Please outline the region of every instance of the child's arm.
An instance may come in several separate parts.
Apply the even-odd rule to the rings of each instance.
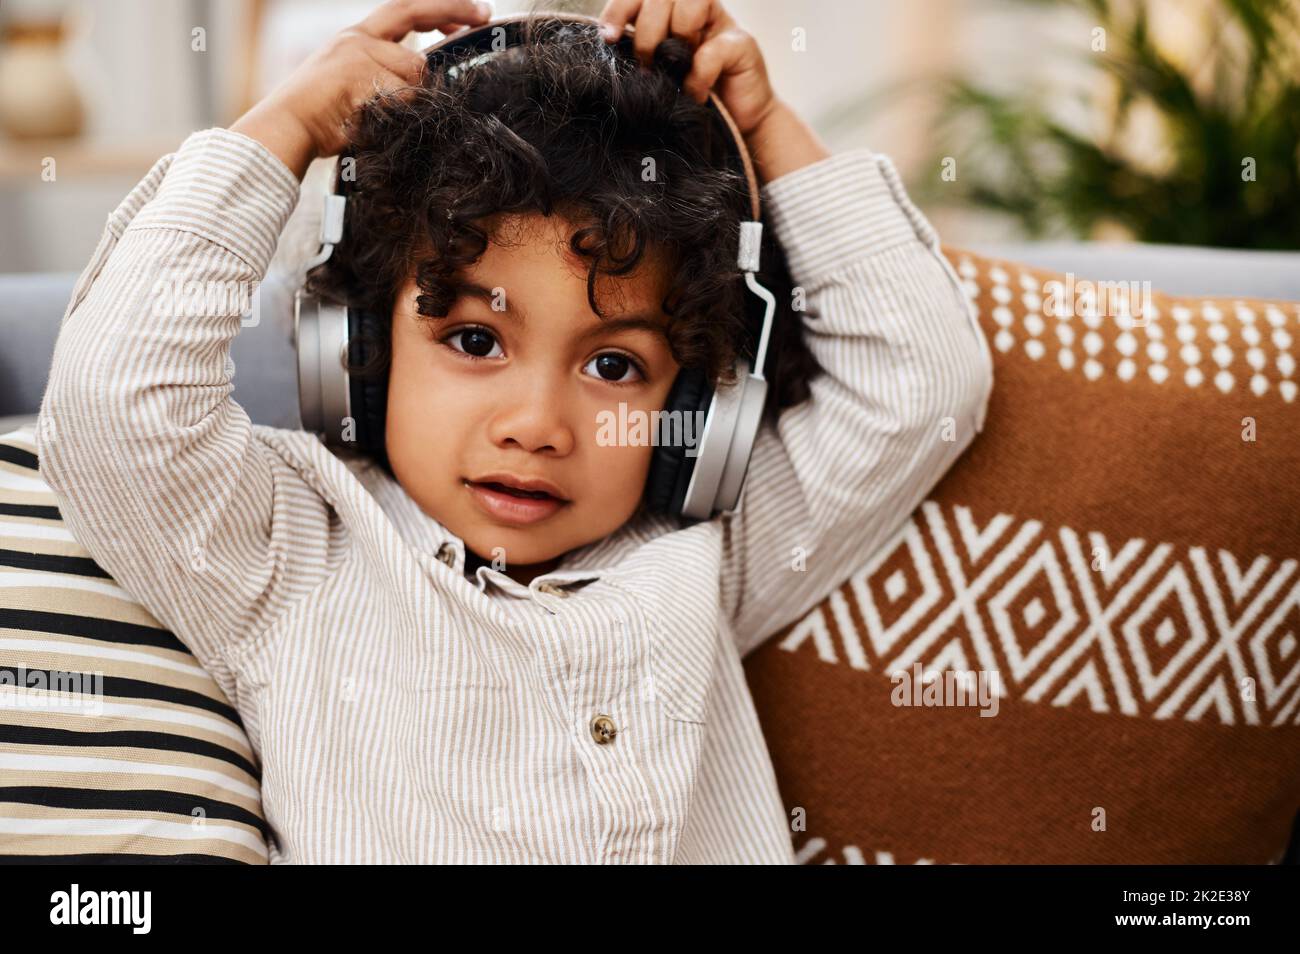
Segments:
[[[193,649],[203,663],[221,667],[240,640],[261,632],[278,611],[321,577],[328,519],[325,505],[271,449],[257,440],[245,411],[230,397],[229,347],[255,282],[260,281],[300,190],[297,178],[258,143],[226,129],[212,129],[190,135],[177,153],[162,158],[112,214],[93,258],[78,283],[60,331],[38,425],[41,473],[61,499],[61,510],[69,528],[102,567]]]
[[[985,339],[929,224],[908,199],[889,160],[864,149],[824,158],[776,178],[762,189],[767,217],[786,253],[794,284],[805,293],[809,313],[803,319],[809,346],[827,373],[812,380],[810,401],[784,411],[774,428],[763,428],[754,450],[739,513],[723,517],[722,607],[732,623],[742,655],[783,626],[801,617],[861,567],[888,541],[981,429],[992,385],[992,361]]]

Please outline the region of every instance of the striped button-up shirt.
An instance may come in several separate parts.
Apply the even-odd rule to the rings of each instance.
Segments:
[[[489,565],[467,573],[465,542],[422,511],[397,482],[363,458],[333,453],[313,434],[254,425],[232,396],[229,344],[240,328],[241,302],[199,313],[158,305],[159,289],[196,281],[210,287],[260,281],[301,191],[297,178],[259,142],[222,128],[197,132],[155,165],[114,212],[67,308],[38,425],[41,472],[59,496],[68,528],[103,567],[191,649],[238,709],[258,758],[275,862],[792,863],[791,828],[798,806],[784,806],[741,665],[744,653],[815,606],[886,542],[980,430],[993,380],[989,348],[930,226],[908,199],[889,160],[868,150],[842,152],[765,184],[765,213],[807,298],[806,337],[826,373],[813,380],[811,400],[787,410],[757,439],[739,511],[690,525],[643,513],[611,535],[565,554],[557,569],[522,585]]]

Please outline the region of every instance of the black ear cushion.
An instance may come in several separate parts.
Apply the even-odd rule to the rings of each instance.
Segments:
[[[676,515],[680,513],[693,469],[695,458],[686,456],[686,447],[657,445],[652,448],[651,462],[644,495],[645,507],[654,512]],[[665,412],[680,411],[687,413],[706,410],[712,398],[712,390],[703,371],[699,369],[684,369],[679,372],[666,401]]]
[[[386,466],[386,456],[384,442],[388,376],[386,371],[372,376],[349,375],[349,383],[352,414],[355,423],[358,448],[367,453]],[[349,339],[348,343],[349,361],[354,367],[366,365],[378,354],[381,330],[374,315],[354,309],[348,309]]]

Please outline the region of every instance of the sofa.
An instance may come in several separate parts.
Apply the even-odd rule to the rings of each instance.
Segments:
[[[985,430],[867,567],[845,568],[845,584],[801,620],[792,621],[745,658],[745,669],[773,756],[798,859],[805,863],[1296,863],[1300,789],[1300,412],[1294,357],[1300,345],[1300,254],[1153,246],[1034,244],[944,250],[967,289],[995,356],[995,386]],[[100,707],[93,722],[74,706],[0,705],[0,857],[28,860],[262,863],[269,831],[258,800],[256,761],[235,712],[186,650],[94,564],[58,522],[57,501],[39,481],[32,428],[59,323],[77,275],[0,275],[0,435],[0,598],[0,690],[35,671],[46,683],[20,695],[39,702],[65,677],[73,700],[93,695]],[[298,404],[288,317],[298,273],[277,252],[256,324],[242,329],[233,349],[235,395],[256,423],[296,428]],[[926,704],[926,691],[954,673],[998,676],[982,704]],[[1147,284],[1148,306],[1115,315],[1087,304],[1089,282]],[[72,680],[93,670],[103,679],[92,688]]]

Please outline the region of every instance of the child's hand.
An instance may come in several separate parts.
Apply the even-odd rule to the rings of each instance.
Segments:
[[[712,88],[744,136],[757,169],[761,185],[830,156],[830,152],[812,128],[775,94],[768,79],[764,59],[755,39],[738,26],[717,0],[608,0],[600,17],[606,42],[615,42],[630,21],[634,27],[633,46],[642,64],[650,64],[654,48],[669,35],[686,40],[694,50],[692,69],[683,82],[683,91],[702,103]]]
[[[775,108],[777,101],[767,75],[763,56],[753,36],[744,31],[716,0],[609,0],[599,18],[605,24],[604,35],[607,42],[616,41],[622,34],[624,26],[631,22],[634,28],[633,46],[642,64],[649,65],[655,47],[669,35],[686,40],[694,50],[694,62],[682,89],[699,102],[705,102],[709,89],[714,89],[744,136],[753,133]]]
[[[385,91],[419,83],[425,60],[423,55],[398,43],[411,31],[439,30],[448,34],[466,25],[481,24],[490,18],[491,7],[466,0],[386,0],[359,23],[340,32],[303,62],[284,82],[229,128],[261,141],[301,179],[312,159],[336,154],[347,144],[346,124],[360,106],[380,89]]]

